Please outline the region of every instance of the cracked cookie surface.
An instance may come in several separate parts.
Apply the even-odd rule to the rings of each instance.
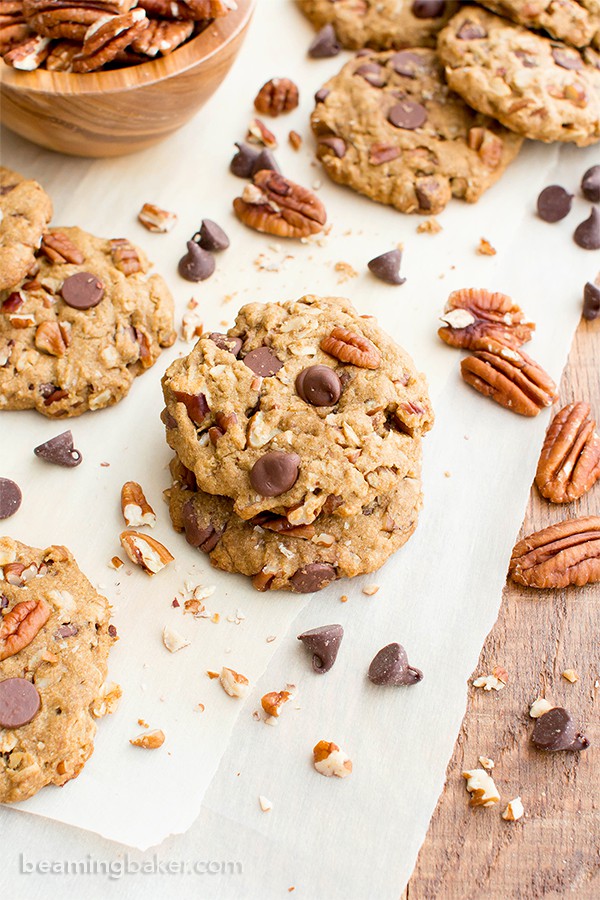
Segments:
[[[500,15],[528,28],[545,31],[552,37],[578,47],[589,46],[600,34],[600,0],[546,0],[537,0],[525,3],[521,0],[480,0],[481,5]]]
[[[166,439],[206,493],[233,498],[235,513],[246,521],[265,511],[285,516],[292,525],[311,524],[328,504],[336,506],[332,514],[346,518],[360,514],[364,507],[420,469],[420,436],[430,428],[433,418],[424,377],[416,372],[411,358],[380,328],[373,317],[361,317],[346,299],[308,295],[296,301],[243,306],[228,335],[203,335],[187,357],[171,364],[164,378]]]
[[[61,785],[77,776],[92,753],[97,718],[108,710],[102,696],[107,672],[107,656],[115,638],[109,632],[110,607],[107,600],[96,592],[66,548],[54,545],[41,551],[6,537],[0,539],[0,740],[0,802],[15,802],[27,799],[47,784]]]
[[[456,15],[439,35],[438,52],[445,66],[448,82],[469,104],[481,112],[495,117],[506,126],[528,138],[547,142],[560,141],[584,146],[600,141],[600,55],[590,47],[580,51],[563,43],[544,37],[476,7],[466,7]]]
[[[135,377],[154,364],[162,348],[174,343],[172,296],[160,275],[147,275],[148,263],[142,251],[122,240],[112,241],[95,237],[77,228],[52,228],[44,240],[53,256],[62,251],[72,262],[49,259],[42,250],[37,259],[40,270],[7,293],[0,294],[0,409],[35,409],[48,417],[67,417],[114,404],[127,394]],[[92,293],[101,284],[94,296],[85,293],[90,290],[81,272],[92,276]],[[77,282],[83,277],[83,289]]]
[[[0,167],[0,290],[8,289],[24,278],[33,265],[35,254],[39,247],[43,233],[52,215],[52,201],[37,182],[25,179],[19,174],[4,167]]]
[[[310,123],[317,141],[317,155],[331,178],[381,203],[391,205],[403,212],[416,212],[430,215],[441,212],[453,195],[473,203],[497,180],[519,151],[523,140],[486,116],[473,111],[446,85],[442,68],[433,50],[413,48],[409,50],[361,55],[347,63],[322,89],[323,100],[317,103]]]

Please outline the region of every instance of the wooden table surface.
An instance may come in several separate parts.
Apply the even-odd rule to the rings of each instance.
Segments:
[[[403,896],[404,900],[456,900],[554,898],[573,894],[579,898],[600,899],[600,723],[597,712],[600,695],[600,584],[550,591],[527,589],[507,582],[499,617],[484,646],[473,678],[491,673],[494,664],[503,666],[509,673],[508,687],[499,692],[476,689],[469,683],[467,709],[446,775],[446,786],[440,798],[414,872]],[[588,400],[594,415],[600,422],[600,382],[597,352],[600,324],[581,321],[561,384],[558,408],[574,400]],[[593,745],[586,752],[543,754],[529,743],[534,720],[529,717],[529,706],[539,695],[568,708]],[[600,482],[576,503],[552,505],[532,489],[521,536],[562,520],[588,514],[600,514]],[[490,757],[496,763],[492,773],[502,800],[492,808],[470,809],[462,771],[480,767],[479,756]],[[507,802],[520,795],[526,814],[517,822],[505,822],[501,816]],[[572,685],[560,673],[569,668],[575,669],[581,679]]]

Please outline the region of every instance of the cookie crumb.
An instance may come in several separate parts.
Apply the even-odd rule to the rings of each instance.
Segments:
[[[563,678],[571,683],[575,683],[579,681],[579,675],[574,669],[570,668],[565,670],[561,673]]]
[[[259,804],[262,811],[266,812],[270,811],[273,807],[273,803],[269,799],[262,795],[259,795]]]
[[[491,244],[488,240],[482,237],[476,250],[477,254],[487,256],[492,256],[496,255],[496,250]]]
[[[369,596],[373,596],[379,591],[380,587],[378,584],[370,584],[365,586],[362,590],[362,594]]]
[[[347,595],[342,595],[340,598],[340,602],[344,603],[348,602],[348,598],[349,599]]]
[[[417,233],[437,234],[442,230],[442,226],[437,219],[432,217],[427,219],[419,224],[416,229]]]
[[[338,279],[338,284],[342,284],[352,278],[358,277],[358,273],[348,262],[340,261],[335,264],[334,269],[340,276]]]

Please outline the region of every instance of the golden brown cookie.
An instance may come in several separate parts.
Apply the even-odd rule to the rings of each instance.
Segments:
[[[34,256],[39,247],[42,236],[52,216],[52,201],[37,182],[29,180],[5,167],[0,167],[0,291],[10,288],[24,278],[34,264]]]

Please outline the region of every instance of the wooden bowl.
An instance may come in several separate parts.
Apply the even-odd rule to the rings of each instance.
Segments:
[[[111,157],[138,151],[159,142],[180,127],[208,100],[227,74],[241,46],[254,10],[255,0],[237,0],[238,8],[213,22],[205,31],[167,56],[128,68],[85,74],[42,71],[20,72],[0,62],[0,109],[2,123],[18,134],[44,147],[67,154],[89,157]]]

